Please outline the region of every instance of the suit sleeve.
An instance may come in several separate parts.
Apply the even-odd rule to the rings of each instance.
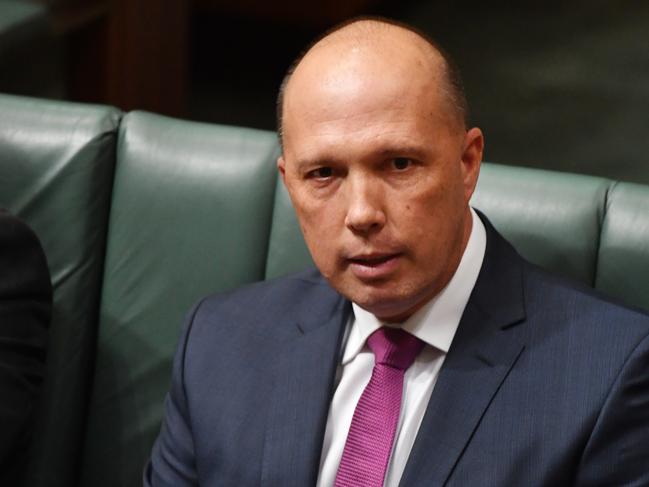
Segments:
[[[43,377],[48,328],[51,315],[52,292],[49,271],[43,251],[36,236],[23,222],[0,210],[0,433],[0,483],[11,466],[17,463],[29,440],[33,425],[33,414]]]
[[[192,327],[192,322],[199,305],[192,309],[185,321],[174,360],[171,386],[166,398],[164,416],[160,433],[153,447],[150,459],[144,470],[144,487],[175,487],[198,486],[193,438],[184,382],[184,366],[186,358],[186,351]]]
[[[580,463],[576,485],[581,487],[604,486],[616,486],[637,487],[649,485],[649,336],[645,336],[635,348],[628,358],[616,380],[608,396],[588,442]]]

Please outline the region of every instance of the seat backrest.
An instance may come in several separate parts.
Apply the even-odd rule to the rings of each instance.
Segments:
[[[183,316],[193,304],[203,296],[263,278],[270,227],[276,176],[277,143],[274,133],[180,121],[135,111],[125,117],[120,128],[114,191],[109,226],[107,252],[101,302],[96,362],[84,453],[81,485],[96,487],[131,486],[140,485],[143,466],[159,429],[164,397],[170,381],[171,362]]]
[[[495,164],[483,164],[477,188],[471,203],[474,207],[481,210],[504,237],[511,241],[523,256],[542,267],[593,286],[595,282],[600,231],[605,208],[606,194],[612,182],[602,178]]]
[[[649,310],[649,186],[627,183],[618,183],[612,185],[607,195],[606,207],[599,244],[598,261],[595,283],[595,287],[629,304]]]
[[[105,237],[114,165],[115,144],[120,113],[113,108],[46,101],[0,95],[0,204],[29,223],[41,240],[47,257],[54,288],[53,317],[50,330],[46,374],[40,410],[38,414],[26,485],[33,487],[68,487],[74,484],[78,468],[90,369],[92,361],[105,243]]]

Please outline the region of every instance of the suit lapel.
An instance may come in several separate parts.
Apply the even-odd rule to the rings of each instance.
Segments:
[[[278,350],[273,375],[275,379],[268,405],[261,404],[260,408],[269,407],[262,467],[262,486],[296,486],[315,485],[316,481],[328,410],[333,390],[334,380],[342,338],[351,307],[346,301],[327,286],[319,286],[323,289],[319,300],[305,299],[302,316],[295,321],[292,335]]]
[[[400,487],[420,485],[443,485],[447,480],[473,434],[487,408],[524,348],[525,340],[523,285],[523,262],[510,245],[500,237],[487,220],[483,218],[487,232],[487,247],[482,268],[450,349],[440,373],[401,481]]]

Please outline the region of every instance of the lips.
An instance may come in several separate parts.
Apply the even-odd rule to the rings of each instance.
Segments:
[[[347,259],[350,269],[355,276],[362,280],[371,280],[387,278],[395,271],[401,257],[401,253],[373,253],[369,254],[362,254],[353,256]]]
[[[369,255],[350,258],[349,261],[356,264],[369,266],[371,267],[375,267],[380,265],[395,257],[398,254],[386,254],[384,255]]]

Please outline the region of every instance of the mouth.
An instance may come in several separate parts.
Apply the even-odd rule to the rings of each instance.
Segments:
[[[398,265],[401,254],[397,253],[383,254],[385,253],[372,253],[353,256],[347,259],[350,268],[353,274],[358,278],[362,280],[372,280],[385,278],[394,272]]]
[[[384,263],[397,256],[399,254],[370,254],[366,255],[362,255],[349,258],[349,262],[357,264],[372,267],[378,266]]]

